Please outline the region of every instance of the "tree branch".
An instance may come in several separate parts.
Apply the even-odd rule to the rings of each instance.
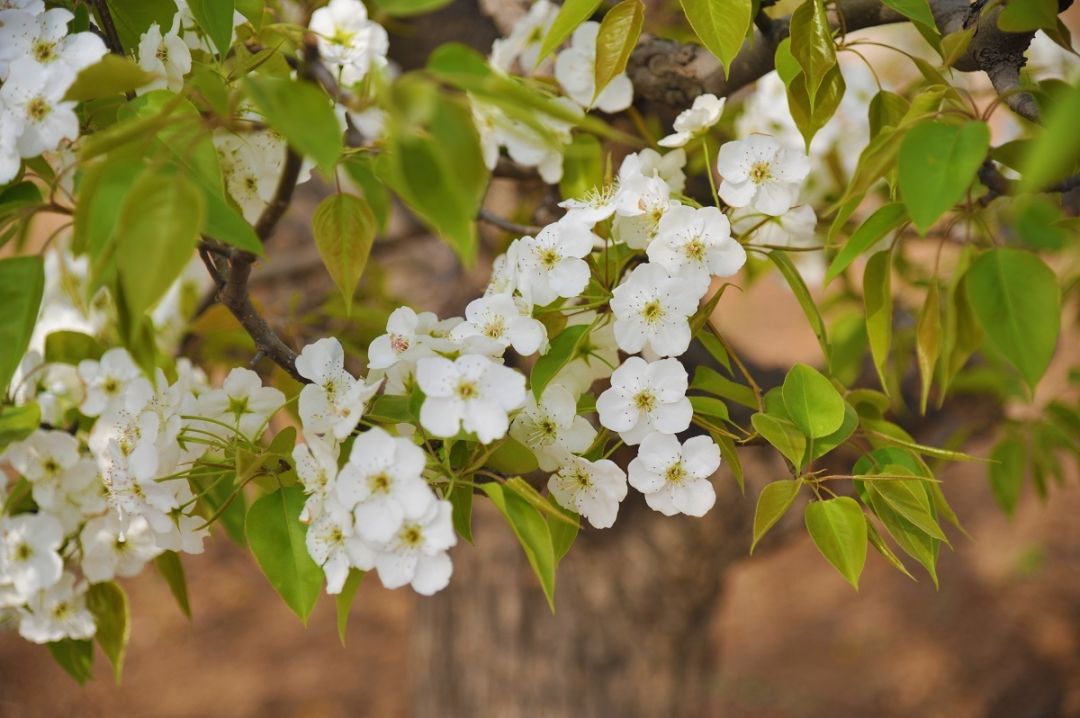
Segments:
[[[987,158],[978,171],[978,177],[981,183],[988,188],[988,193],[979,199],[981,205],[986,206],[996,198],[1016,194],[1018,183],[1005,177],[991,159]],[[1080,173],[1045,187],[1042,191],[1049,193],[1067,193],[1080,186]]]
[[[510,233],[522,236],[527,235],[532,236],[539,232],[542,228],[534,225],[526,225],[513,222],[496,214],[485,208],[480,208],[477,219],[483,222],[493,225]]]
[[[125,52],[108,8],[106,0],[90,0],[98,16],[105,38],[105,43],[111,52],[124,57]]]

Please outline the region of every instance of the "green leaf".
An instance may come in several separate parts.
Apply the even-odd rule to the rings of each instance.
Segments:
[[[759,495],[755,511],[753,526],[753,538],[750,550],[751,554],[759,541],[788,511],[797,497],[803,483],[801,480],[785,479],[771,482],[763,487]]]
[[[811,97],[806,86],[806,75],[800,71],[795,75],[787,86],[787,95],[789,107],[793,119],[803,138],[808,152],[811,141],[818,131],[827,124],[838,108],[846,91],[846,84],[838,64],[834,65],[825,74],[815,95]]]
[[[825,557],[857,591],[860,576],[865,563],[868,542],[867,523],[858,503],[850,497],[839,497],[822,501],[814,501],[807,505],[805,516],[806,526],[816,546]]]
[[[305,500],[303,489],[297,485],[281,488],[257,500],[248,511],[245,523],[247,541],[262,571],[276,591],[305,624],[318,598],[323,582],[323,572],[310,556],[306,547],[306,527],[299,519]]]
[[[711,397],[692,395],[688,397],[690,401],[695,415],[709,419],[719,419],[725,421],[730,420],[730,414],[726,405],[722,400]]]
[[[351,314],[353,297],[371,252],[375,236],[375,219],[369,206],[363,199],[349,194],[335,194],[322,201],[315,211],[312,222],[315,243],[323,262],[345,301],[347,314]]]
[[[915,581],[914,577],[895,553],[883,539],[869,519],[869,517],[866,517],[868,537],[870,545],[874,547],[888,562],[903,574]]]
[[[940,542],[929,536],[895,511],[878,493],[869,494],[872,509],[903,551],[913,558],[925,568],[935,584],[938,584],[936,565]]]
[[[63,639],[63,640],[46,644],[51,655],[58,664],[81,685],[85,685],[92,676],[93,650],[93,642],[89,640],[83,640]]]
[[[804,0],[792,14],[790,24],[791,52],[799,64],[806,79],[806,93],[810,100],[811,109],[816,105],[816,96],[826,77],[837,66],[836,49],[823,0]]]
[[[579,349],[587,339],[590,326],[583,324],[568,326],[551,341],[548,352],[539,358],[534,365],[530,377],[530,382],[534,396],[538,401],[541,397],[544,390],[561,369],[578,356]]]
[[[561,561],[569,551],[580,531],[580,518],[572,512],[561,510],[561,507],[557,507],[563,515],[563,520],[550,515],[546,518],[551,533],[553,548],[556,561]]]
[[[167,33],[172,24],[177,8],[173,0],[139,0],[135,2],[128,0],[106,0],[106,4],[118,33],[124,51],[133,53],[137,50],[140,38],[154,23],[158,24],[163,34]],[[97,25],[102,26],[99,18]]]
[[[827,378],[815,369],[802,363],[797,363],[788,373],[784,381],[782,389],[783,402],[789,416],[795,425],[810,439],[815,439],[829,435],[838,430],[843,423],[845,412],[845,402],[839,393]]]
[[[91,336],[75,331],[62,330],[51,333],[46,337],[44,359],[46,363],[60,363],[76,365],[83,359],[98,359],[104,352],[104,348],[98,340]]]
[[[346,645],[346,632],[348,620],[356,593],[365,575],[364,571],[355,568],[351,568],[342,589],[335,599],[337,624],[339,639],[343,647]]]
[[[801,468],[806,448],[806,437],[792,422],[759,412],[752,415],[751,420],[753,428],[783,455],[788,459],[797,470]]]
[[[595,86],[593,102],[613,78],[624,72],[631,53],[636,46],[642,29],[644,18],[644,6],[641,0],[622,0],[605,14],[599,28],[596,43],[596,54],[594,74]]]
[[[938,121],[925,121],[911,128],[901,143],[899,154],[899,184],[902,196],[915,226],[923,235],[948,210],[962,199],[989,150],[989,129],[984,122],[972,121],[960,125]]]
[[[933,381],[937,360],[940,354],[941,345],[942,323],[939,286],[936,280],[932,280],[917,321],[916,332],[916,353],[921,379],[920,412],[925,414],[930,390]]]
[[[725,69],[725,76],[729,73],[732,62],[741,48],[750,26],[754,4],[749,0],[680,0],[680,4],[689,23],[704,46],[721,61]]]
[[[713,439],[720,447],[723,463],[729,467],[741,493],[745,494],[745,480],[744,471],[734,441],[729,437],[721,434],[709,432]]]
[[[925,0],[883,0],[883,4],[895,10],[902,15],[915,22],[930,28],[936,28],[936,24],[928,2]]]
[[[1056,0],[1009,0],[997,17],[998,28],[1006,32],[1030,32],[1044,28],[1053,29],[1057,27],[1059,7]]]
[[[469,543],[473,543],[472,530],[472,511],[474,490],[472,486],[459,484],[454,487],[447,497],[452,505],[452,520],[456,532]]]
[[[976,258],[965,275],[967,295],[973,311],[994,348],[1019,370],[1029,387],[1033,389],[1046,370],[1053,356],[1058,338],[1061,307],[1061,295],[1055,273],[1036,255],[1022,250],[998,248],[986,252]]]
[[[601,0],[566,0],[561,6],[558,13],[542,43],[537,59],[537,66],[569,37],[579,25],[588,20],[601,4]]]
[[[757,409],[759,405],[756,396],[751,388],[728,379],[712,368],[700,364],[696,369],[689,388],[698,389],[728,399],[752,409]]]
[[[863,294],[867,333],[873,359],[883,390],[889,391],[886,372],[886,367],[892,340],[891,249],[873,255],[867,264],[863,280]]]
[[[879,242],[886,234],[899,226],[907,219],[906,207],[901,203],[890,203],[879,208],[855,231],[830,264],[825,277],[826,285],[851,265],[856,258]]]
[[[314,159],[326,176],[332,177],[334,168],[343,148],[343,136],[328,96],[314,85],[289,79],[260,75],[250,75],[242,81],[246,93],[271,127],[281,133],[297,151]]]
[[[485,466],[497,472],[505,475],[518,474],[528,474],[537,469],[537,461],[533,452],[524,445],[511,437],[506,437],[499,444],[486,461]]]
[[[5,186],[0,192],[0,224],[6,223],[14,215],[21,210],[44,203],[40,188],[31,181],[22,181]]]
[[[386,185],[377,178],[372,158],[367,155],[355,154],[345,158],[344,167],[350,178],[358,185],[376,220],[379,231],[385,231],[391,212],[392,197]]]
[[[767,256],[777,267],[788,284],[803,310],[826,359],[830,356],[828,338],[825,324],[817,307],[801,275],[783,250],[774,250],[769,252]]]
[[[996,445],[990,457],[993,462],[990,467],[989,478],[992,492],[1001,509],[1009,516],[1013,515],[1023,486],[1026,450],[1024,444],[1014,438],[1006,438]]]
[[[63,99],[66,101],[79,102],[126,93],[149,83],[155,79],[154,75],[146,71],[133,61],[125,57],[110,53],[105,55],[97,62],[80,71],[75,80],[68,89]]]
[[[141,316],[162,297],[190,260],[196,247],[205,209],[204,197],[191,182],[183,177],[147,172],[136,181],[124,202],[116,222],[116,268],[128,310],[135,316]]]
[[[153,560],[155,567],[165,580],[180,609],[190,621],[192,614],[189,599],[185,572],[179,555],[172,551],[165,551]]]
[[[1080,133],[1076,132],[1076,118],[1080,116],[1080,84],[1076,84],[1072,88],[1058,96],[1047,113],[1043,129],[1025,159],[1019,188],[1024,191],[1038,191],[1050,184],[1071,174],[1080,155]]]
[[[487,495],[507,520],[523,548],[527,558],[539,580],[550,608],[554,614],[555,572],[557,561],[548,523],[540,512],[520,495],[496,482],[482,484],[481,488]]]
[[[0,259],[0,307],[4,308],[0,315],[0,398],[5,394],[12,378],[27,349],[36,322],[44,288],[44,275],[43,260],[39,255]]]
[[[198,25],[212,40],[220,55],[224,56],[229,50],[231,43],[233,28],[234,0],[188,0],[188,6]]]
[[[374,0],[374,6],[391,16],[405,17],[430,12],[448,5],[453,0]]]
[[[897,513],[906,519],[917,528],[933,538],[943,541],[947,540],[934,515],[932,505],[922,481],[916,478],[904,466],[888,465],[882,469],[881,473],[892,475],[912,475],[912,480],[896,479],[889,479],[866,481],[867,489],[872,495],[877,495]]]
[[[41,418],[40,406],[36,403],[29,403],[19,406],[0,406],[0,452],[15,441],[20,441],[28,437],[39,427]]]
[[[843,419],[840,427],[834,433],[815,439],[812,445],[812,454],[811,459],[819,458],[843,443],[852,435],[859,424],[859,417],[857,411],[849,404],[845,402]]]
[[[126,649],[130,635],[130,611],[126,594],[115,581],[91,585],[86,595],[87,607],[94,617],[96,626],[95,639],[101,647],[113,666],[116,683],[120,683]]]

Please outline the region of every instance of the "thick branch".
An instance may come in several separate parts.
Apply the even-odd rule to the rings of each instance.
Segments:
[[[110,51],[115,54],[123,56],[125,53],[117,31],[108,8],[106,0],[91,0],[93,6],[98,16],[105,38],[105,42]]]

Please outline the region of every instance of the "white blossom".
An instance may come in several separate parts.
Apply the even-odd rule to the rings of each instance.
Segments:
[[[385,65],[389,42],[386,30],[379,24],[369,20],[364,3],[359,0],[331,0],[326,6],[318,9],[312,14],[309,28],[317,35],[320,56],[337,69],[344,84],[351,85],[362,80],[372,68],[380,68]]]
[[[687,160],[686,154],[683,148],[674,149],[662,155],[658,152],[650,148],[644,148],[637,153],[639,168],[643,175],[660,177],[667,184],[671,193],[682,194],[685,188],[686,177],[684,170]]]
[[[502,356],[508,347],[512,346],[519,355],[528,356],[540,351],[547,339],[546,328],[512,297],[505,294],[495,294],[475,299],[467,305],[465,320],[454,327],[450,337],[460,344],[463,352],[485,354],[495,357]]]
[[[725,104],[725,98],[718,98],[714,95],[706,93],[696,97],[691,107],[681,112],[676,118],[673,124],[673,133],[659,140],[658,144],[665,147],[682,147],[695,137],[703,133],[719,121]]]
[[[358,540],[353,534],[353,520],[350,512],[335,502],[331,501],[309,527],[306,536],[306,545],[313,560],[322,567],[327,580],[327,593],[332,594],[340,593],[347,578],[352,563],[349,550],[350,544],[355,544]]]
[[[720,148],[717,159],[717,170],[723,179],[718,191],[720,198],[729,205],[736,208],[751,207],[762,213],[774,216],[780,215],[789,210],[797,200],[801,184],[806,178],[810,169],[809,157],[799,149],[782,145],[773,138],[765,135],[752,135],[747,138],[726,143]]]
[[[643,493],[649,506],[655,510],[669,516],[681,513],[697,517],[703,516],[714,505],[716,497],[715,490],[709,479],[721,464],[720,449],[711,438],[704,436],[692,437],[682,444],[672,434],[652,433],[645,437],[638,450],[637,456],[628,466],[630,485]]]
[[[525,377],[517,371],[501,365],[482,355],[464,355],[453,361],[442,357],[423,358],[417,363],[416,379],[426,398],[421,406],[420,423],[423,428],[438,437],[452,437],[462,430],[475,434],[481,443],[487,444],[505,435],[509,425],[508,413],[521,407],[525,400]]]
[[[541,471],[554,471],[567,460],[570,454],[578,454],[588,450],[598,433],[586,418],[577,415],[576,399],[567,388],[558,384],[550,384],[545,388],[539,403],[529,391],[524,409],[514,418],[510,428],[510,435],[535,453]]]
[[[658,264],[646,263],[635,268],[622,283],[614,289],[610,305],[615,318],[614,331],[619,348],[629,353],[636,353],[647,347],[658,356],[678,356],[686,351],[692,338],[688,319],[696,311],[699,300],[708,288],[708,278],[673,275]]]
[[[746,263],[746,253],[742,246],[732,238],[728,218],[716,207],[708,206],[697,209],[679,204],[666,213],[658,225],[656,238],[648,245],[647,252],[650,262],[663,267],[671,274],[685,277],[695,285],[708,284],[710,276],[732,276]]]
[[[366,408],[368,402],[378,389],[378,382],[368,384],[347,372],[344,367],[344,350],[336,338],[323,338],[304,348],[296,360],[297,373],[313,382],[302,389],[299,399],[299,412],[305,431],[320,434],[331,434],[340,441],[348,436],[356,426]]]
[[[292,454],[297,475],[308,497],[300,516],[301,521],[308,523],[322,513],[323,506],[336,487],[336,479],[338,472],[338,448],[335,442],[328,441],[317,436],[305,436],[305,442],[294,446]]]
[[[491,66],[504,72],[509,72],[515,61],[519,62],[521,70],[526,74],[531,74],[536,64],[543,38],[546,36],[560,8],[548,0],[537,0],[515,24],[507,37],[496,39],[493,43],[489,59]]]
[[[593,462],[577,456],[569,456],[565,465],[549,478],[548,487],[552,495],[560,505],[585,517],[594,528],[608,528],[614,524],[620,503],[628,493],[626,475],[614,462],[604,459]]]
[[[414,360],[430,354],[432,342],[430,332],[438,323],[438,317],[432,312],[418,313],[405,305],[394,310],[387,319],[386,333],[373,340],[368,349],[368,366],[372,369],[385,369],[402,360]],[[453,347],[451,342],[444,346],[435,345],[440,349],[447,350]]]
[[[604,112],[612,113],[627,109],[633,101],[633,85],[626,73],[621,73],[610,80],[608,84],[597,93],[595,83],[596,47],[600,23],[589,21],[580,24],[572,35],[570,45],[558,54],[555,65],[555,77],[567,95],[578,104],[586,108],[596,107]]]
[[[108,581],[117,576],[130,577],[139,573],[148,561],[160,554],[162,549],[157,546],[154,535],[145,519],[141,517],[134,517],[125,527],[119,517],[110,512],[102,516],[92,518],[85,524],[79,536],[82,553],[81,568],[87,579],[93,583]]]
[[[270,416],[285,403],[285,395],[276,388],[264,387],[258,374],[246,368],[237,367],[231,370],[220,389],[209,390],[201,394],[197,401],[197,411],[199,416],[210,418],[237,428],[245,437],[257,439],[266,426]],[[205,429],[214,433],[222,433],[224,428],[209,422],[204,422]]]
[[[5,184],[11,181],[17,175],[21,165],[21,160],[17,146],[18,140],[23,130],[24,122],[22,118],[14,112],[8,109],[4,103],[0,101],[0,184]]]
[[[611,375],[611,386],[599,396],[596,405],[601,425],[619,433],[624,442],[630,445],[637,445],[650,433],[654,431],[666,434],[676,434],[688,429],[694,411],[686,394],[688,378],[685,368],[675,359],[668,358],[649,363],[640,357],[631,356]]]
[[[166,88],[173,92],[178,92],[182,89],[185,75],[191,71],[192,63],[190,51],[186,43],[179,37],[178,17],[169,32],[163,34],[159,25],[154,22],[140,38],[138,49],[139,64],[142,69],[157,76],[155,80],[141,88],[139,92],[146,92],[156,89]]]
[[[591,273],[585,259],[592,250],[595,236],[588,226],[565,218],[543,228],[535,237],[525,237],[521,239],[522,247],[519,255],[520,289],[526,300],[538,306],[545,306],[560,297],[568,298],[580,296],[588,284]]]
[[[3,16],[0,20],[0,79],[21,82],[27,79],[10,72],[12,62],[20,58],[29,58],[41,66],[61,66],[69,70],[72,78],[81,70],[98,61],[107,51],[104,41],[92,32],[68,34],[68,25],[74,16],[70,11],[62,8],[54,8],[41,13],[12,10],[3,11]]]
[[[75,103],[63,99],[76,74],[67,66],[55,63],[42,67],[30,57],[24,56],[12,61],[10,68],[11,77],[16,79],[6,81],[0,88],[0,106],[6,106],[7,110],[2,117],[13,115],[23,128],[16,142],[16,148],[21,157],[28,158],[37,156],[46,151],[56,149],[64,139],[73,140],[78,137],[79,123],[74,111]]]
[[[99,360],[81,360],[78,366],[78,372],[86,387],[86,396],[79,408],[82,413],[90,417],[98,416],[108,409],[117,406],[122,399],[128,385],[142,374],[125,348],[114,348],[105,352]]]
[[[83,640],[92,638],[96,631],[95,620],[85,604],[86,585],[76,585],[75,576],[65,572],[60,579],[48,588],[38,591],[30,599],[20,615],[19,632],[23,638],[34,643],[43,644],[68,639]]]
[[[357,533],[369,542],[382,543],[390,540],[398,532],[405,521],[415,521],[424,516],[436,497],[422,476],[426,459],[424,451],[406,438],[392,436],[380,427],[374,427],[356,438],[348,461],[339,474],[335,493],[341,504],[353,511]]]
[[[64,538],[63,528],[56,518],[46,513],[32,514],[21,514],[0,519],[0,584],[9,583],[23,600],[30,598],[35,592],[55,584],[63,574],[63,562],[58,552]]]
[[[612,235],[618,241],[625,242],[631,249],[644,249],[654,237],[660,220],[674,204],[670,197],[671,189],[666,181],[658,175],[656,168],[646,168],[641,155],[632,154],[625,157],[619,171],[619,188],[616,215],[612,228]]]
[[[559,183],[563,173],[563,152],[572,139],[571,131],[573,124],[547,114],[537,114],[538,127],[510,117],[494,104],[484,102],[470,95],[474,123],[480,137],[482,154],[486,167],[494,170],[503,147],[514,162],[527,167],[536,167],[542,179],[549,184]],[[553,100],[553,104],[559,105],[569,113],[581,114],[581,110],[569,99],[560,97]]]
[[[414,590],[423,595],[432,595],[447,586],[453,569],[447,550],[456,544],[457,539],[452,525],[452,506],[448,501],[440,500],[431,504],[425,514],[417,520],[406,521],[390,541],[380,547],[375,557],[375,567],[384,586],[391,589],[410,584]]]

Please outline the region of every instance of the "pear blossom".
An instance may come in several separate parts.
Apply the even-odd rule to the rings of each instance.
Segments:
[[[299,399],[299,413],[305,430],[317,434],[331,434],[340,441],[352,432],[366,408],[368,402],[378,389],[379,382],[368,384],[354,377],[344,369],[344,350],[336,338],[323,338],[304,348],[296,360],[297,373],[313,382],[302,388]]]
[[[285,403],[285,395],[276,388],[264,387],[258,374],[246,368],[237,367],[231,370],[220,389],[209,390],[200,395],[197,401],[197,415],[210,418],[235,427],[246,437],[256,439],[265,428],[270,416]],[[205,422],[206,430],[218,433],[223,430],[219,425]]]
[[[633,101],[633,85],[625,72],[619,74],[597,93],[595,85],[596,47],[600,23],[589,21],[580,24],[572,35],[570,45],[558,54],[555,65],[555,77],[568,97],[581,106],[587,108],[596,107],[604,112],[612,113],[627,109]]]
[[[352,562],[350,558],[349,546],[357,541],[353,534],[354,528],[352,516],[345,508],[331,501],[327,505],[322,513],[313,521],[306,534],[306,546],[313,560],[322,567],[327,580],[327,594],[340,594],[348,575]]]
[[[37,15],[45,11],[44,0],[0,0],[0,12],[12,10],[19,10],[24,11],[33,15]]]
[[[595,381],[609,377],[619,363],[619,349],[615,338],[613,321],[607,316],[601,317],[598,321],[596,312],[591,311],[578,313],[568,318],[567,326],[592,325],[592,329],[583,337],[577,348],[577,352],[555,376],[550,383],[563,385],[575,395],[580,395],[587,392]]]
[[[721,461],[720,449],[709,436],[692,437],[682,444],[671,434],[653,433],[646,436],[639,447],[637,456],[628,466],[630,485],[643,493],[648,505],[655,510],[669,516],[681,513],[697,517],[705,515],[714,504],[716,497],[715,490],[709,478],[719,468]]]
[[[90,417],[98,416],[109,408],[117,405],[121,401],[127,386],[142,374],[125,348],[114,348],[105,352],[99,360],[82,360],[78,366],[78,372],[86,387],[86,396],[79,408],[82,413]]]
[[[300,516],[301,521],[309,523],[322,512],[324,504],[335,490],[338,471],[338,448],[335,442],[331,442],[313,435],[305,437],[305,442],[294,446],[292,455],[298,478],[308,497]]]
[[[154,22],[140,37],[138,49],[139,64],[142,69],[157,76],[155,80],[140,89],[140,93],[152,90],[166,88],[176,93],[182,89],[185,75],[191,71],[192,63],[190,51],[186,43],[179,36],[179,16],[169,31],[163,34],[159,25]]]
[[[511,423],[510,435],[531,450],[537,458],[540,470],[554,471],[567,460],[570,454],[582,453],[592,445],[597,433],[594,427],[584,417],[577,415],[576,399],[567,388],[558,384],[548,384],[538,402],[531,392],[527,395],[526,405]]]
[[[612,461],[605,459],[593,462],[577,456],[569,456],[565,465],[549,478],[548,489],[559,505],[586,518],[593,527],[599,529],[608,528],[614,524],[620,503],[628,494],[626,474]]]
[[[660,221],[656,237],[646,250],[650,261],[664,268],[671,274],[683,276],[695,284],[708,283],[709,276],[732,276],[746,263],[746,253],[742,246],[732,238],[728,218],[716,207],[708,206],[697,209],[684,205],[674,206]]]
[[[420,595],[432,595],[447,586],[452,572],[452,563],[446,551],[457,543],[452,521],[452,507],[449,501],[439,500],[431,503],[423,516],[415,520],[407,520],[392,538],[378,549],[374,562],[382,584],[387,588],[392,589],[408,584]]]
[[[490,54],[490,62],[491,66],[504,72],[509,72],[515,61],[519,62],[522,71],[526,74],[531,74],[536,65],[543,39],[547,34],[559,11],[559,7],[548,0],[537,0],[515,24],[507,37],[494,40]]]
[[[4,104],[0,101],[0,184],[5,184],[11,181],[18,173],[21,166],[21,159],[17,147],[17,141],[22,132],[24,122],[17,114],[7,108]]]
[[[56,518],[46,513],[22,514],[0,519],[0,583],[10,583],[24,601],[41,589],[49,587],[59,580],[63,572],[63,562],[58,552],[64,539],[63,527]]]
[[[377,23],[369,20],[364,3],[359,0],[331,0],[328,4],[312,13],[309,29],[316,34],[321,57],[337,69],[344,84],[351,85],[362,80],[372,68],[382,68],[386,63],[389,39],[385,29]]]
[[[685,188],[686,178],[684,170],[687,162],[686,151],[682,148],[676,148],[662,155],[658,152],[650,148],[644,148],[637,153],[639,168],[642,174],[646,176],[657,176],[667,184],[671,193],[676,194],[682,194]]]
[[[96,583],[110,580],[117,576],[128,577],[138,574],[148,562],[161,553],[154,539],[154,535],[145,519],[141,517],[135,517],[125,526],[118,516],[111,512],[88,520],[79,535],[82,552],[81,567],[83,573],[90,582]]]
[[[356,523],[356,532],[368,542],[382,543],[390,540],[406,520],[419,520],[437,498],[422,476],[426,458],[423,450],[406,438],[393,436],[379,427],[374,427],[356,438],[348,461],[339,474],[336,489],[336,497],[344,507],[352,509]]]
[[[532,125],[510,117],[498,107],[490,103],[486,103],[470,95],[474,123],[480,137],[482,156],[486,166],[493,170],[498,162],[501,148],[505,148],[511,159],[522,166],[536,167],[542,179],[549,184],[559,183],[563,173],[563,155],[565,148],[572,140],[572,123],[546,114],[537,115],[537,121],[545,132]],[[581,114],[581,109],[569,99],[560,97],[552,101],[570,113]]]
[[[441,326],[438,318],[433,312],[424,312],[418,313],[405,305],[394,310],[388,318],[386,327],[387,333],[378,337],[371,342],[368,349],[368,366],[372,369],[386,369],[401,361],[414,361],[420,357],[429,355],[434,351],[451,351],[455,345],[452,340],[438,336]]]
[[[16,148],[20,156],[26,158],[35,157],[46,151],[56,149],[64,139],[73,140],[79,136],[79,122],[74,110],[76,103],[63,99],[76,75],[69,67],[55,63],[42,67],[32,57],[22,56],[12,62],[10,66],[11,77],[19,79],[4,82],[0,89],[0,107],[6,106],[7,110],[3,116],[13,115],[23,128],[16,142]]]
[[[708,278],[699,276],[692,278],[669,274],[665,268],[657,264],[648,263],[637,266],[622,283],[614,289],[610,305],[615,318],[614,331],[619,348],[629,353],[636,353],[647,347],[658,356],[678,356],[688,349],[691,338],[689,318],[696,310],[700,299],[707,289]]]
[[[0,23],[0,80],[24,81],[22,76],[12,77],[10,71],[11,63],[19,58],[29,58],[42,66],[58,65],[67,68],[73,76],[86,67],[95,63],[108,51],[104,42],[92,32],[68,34],[68,25],[75,15],[63,8],[52,8],[40,14],[17,10],[6,10]]]
[[[673,133],[659,140],[658,144],[665,147],[682,147],[695,137],[703,133],[719,121],[725,104],[725,98],[717,98],[714,94],[706,93],[696,97],[691,107],[681,112],[676,118],[673,124]]]
[[[521,407],[525,401],[525,377],[517,371],[501,365],[482,355],[463,355],[452,361],[442,357],[430,357],[422,359],[417,364],[416,379],[425,396],[420,413],[420,423],[425,430],[438,437],[450,437],[462,430],[476,434],[481,443],[487,444],[504,436],[509,426],[508,413]]]
[[[159,549],[173,551],[178,553],[199,554],[204,551],[204,540],[210,536],[209,528],[204,517],[196,514],[185,514],[179,507],[173,509],[169,514],[170,524],[166,527],[154,526],[154,543]],[[176,495],[179,506],[185,506],[195,498],[187,487],[178,490]]]
[[[728,142],[721,146],[717,159],[717,170],[723,179],[718,191],[720,198],[729,205],[736,208],[749,207],[768,215],[777,216],[789,210],[796,202],[801,184],[806,178],[810,169],[809,157],[799,149],[782,145],[773,138],[765,135],[752,135],[746,139]]]
[[[524,237],[519,257],[520,289],[526,300],[538,306],[545,306],[560,297],[568,298],[580,296],[588,284],[591,273],[585,259],[592,250],[595,236],[587,225],[564,218],[543,228],[535,237]]]
[[[647,174],[641,155],[631,154],[624,159],[619,171],[619,189],[615,220],[612,226],[612,236],[633,249],[645,249],[656,233],[660,219],[675,204],[670,197],[671,189],[666,181],[657,174],[657,169],[649,169]]]
[[[25,640],[40,644],[51,643],[65,639],[84,640],[92,638],[97,631],[94,619],[86,604],[86,584],[77,585],[74,574],[66,573],[52,585],[36,592],[27,602],[26,607],[20,612],[19,633]]]
[[[460,344],[464,352],[490,355],[496,357],[502,356],[508,347],[512,346],[519,355],[528,356],[540,351],[547,339],[546,329],[542,323],[535,319],[510,295],[497,294],[472,300],[466,308],[466,319],[452,329],[451,338]]]
[[[596,406],[601,425],[618,433],[627,445],[637,445],[650,433],[676,434],[689,428],[693,413],[690,401],[686,396],[688,377],[685,369],[677,360],[670,358],[650,362],[632,355],[611,375],[611,387],[604,391],[597,400]]]

